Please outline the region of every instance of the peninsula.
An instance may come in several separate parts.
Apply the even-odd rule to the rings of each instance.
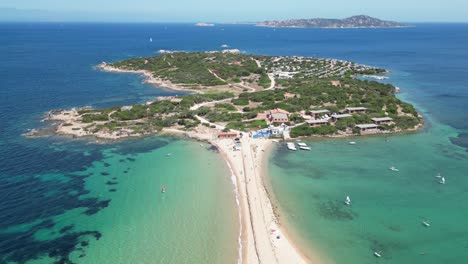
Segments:
[[[398,22],[381,20],[379,19],[364,15],[359,15],[343,19],[327,19],[323,18],[303,19],[297,19],[276,21],[265,21],[256,23],[257,26],[272,27],[281,27],[304,28],[386,28],[405,27],[409,26]]]
[[[345,61],[330,59],[298,57],[263,56],[242,54],[236,49],[217,52],[186,53],[182,52],[167,53],[154,57],[131,59],[113,63],[103,63],[97,66],[104,71],[141,74],[145,76],[146,82],[170,89],[192,91],[192,94],[176,97],[157,98],[147,103],[112,107],[100,109],[84,108],[65,110],[55,110],[48,113],[46,119],[61,122],[55,129],[58,134],[72,135],[76,137],[91,136],[108,139],[135,137],[154,134],[168,128],[184,131],[193,130],[201,126],[209,128],[221,128],[225,132],[231,130],[250,133],[255,137],[270,136],[274,137],[323,136],[346,136],[383,133],[392,133],[416,129],[424,122],[412,105],[404,102],[395,97],[396,86],[373,81],[361,80],[355,76],[381,76],[386,70]]]
[[[235,49],[216,52],[200,52],[194,53],[170,52],[154,57],[131,59],[113,63],[102,63],[96,67],[104,71],[142,74],[146,82],[170,89],[192,91],[188,95],[158,98],[146,103],[95,109],[88,107],[75,109],[50,111],[45,119],[57,122],[55,133],[82,137],[91,136],[99,138],[114,139],[151,135],[161,132],[182,133],[189,137],[209,142],[216,147],[227,163],[236,180],[236,191],[239,197],[240,233],[239,241],[242,260],[247,263],[325,263],[324,258],[317,253],[305,255],[296,246],[283,228],[265,187],[263,166],[265,155],[274,137],[287,139],[302,136],[343,136],[384,133],[392,133],[417,129],[424,122],[412,105],[395,98],[396,87],[374,81],[362,80],[358,76],[371,76],[380,77],[387,70],[340,60],[302,57],[265,56],[243,54]]]

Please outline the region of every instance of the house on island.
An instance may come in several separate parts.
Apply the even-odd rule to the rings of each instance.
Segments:
[[[310,110],[310,115],[316,119],[319,118],[324,115],[329,113],[331,111],[327,110],[312,110],[311,112]]]
[[[382,117],[378,118],[371,118],[371,119],[375,124],[380,125],[385,124],[389,124],[393,122],[393,119],[389,117]]]
[[[339,119],[351,117],[353,116],[350,114],[333,114],[332,116],[331,114],[332,121],[335,122],[339,120]]]
[[[265,111],[266,118],[266,122],[269,123],[282,123],[289,122],[289,117],[290,113],[289,112],[278,108],[276,109]]]
[[[306,123],[308,123],[311,127],[315,127],[323,125],[328,125],[329,123],[328,119],[319,119],[315,120],[307,120]]]
[[[133,106],[122,106],[121,109],[121,111],[128,111],[132,110]]]
[[[174,97],[169,100],[172,104],[173,103],[180,104],[178,103],[182,102],[183,99],[181,98]]]
[[[336,87],[341,86],[341,82],[338,80],[332,80],[331,82],[331,86],[332,85]]]
[[[285,93],[284,96],[285,99],[295,98],[297,96],[295,94],[289,93]]]
[[[367,108],[363,107],[347,107],[344,112],[349,114],[360,113],[365,113],[367,110]]]
[[[222,132],[218,133],[218,135],[219,140],[220,139],[224,139],[237,138],[238,136],[239,135],[235,132]]]
[[[361,135],[370,134],[374,134],[380,132],[379,125],[373,124],[359,124],[355,126],[359,129]]]

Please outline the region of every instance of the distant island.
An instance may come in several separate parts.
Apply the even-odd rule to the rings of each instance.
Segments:
[[[97,109],[87,108],[51,111],[46,119],[60,122],[55,133],[71,135],[76,137],[91,136],[99,138],[113,139],[151,135],[168,129],[182,131],[197,131],[199,127],[211,128],[210,135],[217,134],[221,129],[225,132],[234,131],[269,137],[330,136],[338,137],[368,134],[391,133],[419,128],[423,121],[412,105],[403,102],[393,95],[399,90],[392,85],[371,81],[364,81],[353,77],[358,76],[380,77],[387,70],[340,60],[300,57],[266,56],[243,54],[236,50],[188,53],[182,52],[165,53],[157,57],[136,58],[113,63],[102,63],[97,68],[111,72],[144,74],[146,82],[171,89],[192,91],[193,94],[175,97],[163,97],[146,103]]]
[[[204,27],[210,27],[215,26],[215,25],[211,23],[199,22],[200,23],[196,23],[195,26]]]
[[[407,27],[408,25],[402,23],[391,21],[380,20],[380,19],[364,15],[359,15],[343,19],[327,19],[323,18],[303,19],[297,19],[276,21],[265,21],[256,23],[257,26],[270,27],[302,28],[386,28]]]

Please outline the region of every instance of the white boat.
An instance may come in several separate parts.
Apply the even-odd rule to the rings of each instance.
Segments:
[[[393,166],[389,168],[391,170],[396,172],[400,171],[395,167]]]
[[[287,148],[290,150],[296,151],[297,149],[294,143],[287,143]]]
[[[279,140],[275,139],[272,139],[272,142],[279,143]]]
[[[171,153],[167,153],[166,156],[171,156],[173,154]]]
[[[297,145],[306,147],[308,145],[306,143],[298,142]]]
[[[441,174],[439,172],[438,175],[434,176],[437,178],[442,178]]]
[[[165,193],[166,189],[166,185],[164,184],[163,183],[161,190],[162,193]]]
[[[446,181],[444,177],[443,176],[439,182],[441,184],[445,184]]]
[[[153,39],[151,38],[148,40],[151,42],[153,42]]]
[[[307,150],[309,151],[312,149],[310,147],[306,146],[300,146],[299,148],[303,150]]]
[[[429,221],[425,220],[421,222],[423,223],[422,224],[427,227],[430,227],[430,225]]]
[[[230,46],[226,44],[224,44],[220,46],[223,48],[228,48]]]
[[[375,253],[374,251],[374,256],[378,257],[379,259],[381,256],[381,251],[376,251]]]
[[[348,143],[351,145],[355,145],[357,143],[353,141],[352,141]]]
[[[350,205],[351,204],[351,200],[349,196],[346,196],[346,198],[344,202],[346,205]]]

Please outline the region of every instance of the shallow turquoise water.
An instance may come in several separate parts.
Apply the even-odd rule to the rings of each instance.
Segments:
[[[457,135],[452,129],[439,125],[417,134],[346,139],[334,139],[307,141],[313,148],[310,152],[288,152],[283,144],[275,147],[269,165],[269,173],[271,184],[281,209],[281,217],[291,229],[295,237],[307,245],[309,249],[316,248],[335,263],[462,263],[468,256],[468,228],[465,220],[468,216],[468,204],[464,202],[468,197],[468,154],[463,149],[448,142],[448,136]],[[440,184],[436,175],[440,172],[447,180],[445,185]],[[348,194],[351,198],[352,206],[346,206],[343,201]],[[382,251],[383,258],[378,259],[373,256],[373,251]],[[421,222],[426,219],[430,221],[431,227],[424,227]],[[388,169],[392,166],[398,167],[399,173]],[[348,145],[349,140],[357,141],[357,145]]]
[[[75,250],[70,256],[70,260],[79,263],[235,263],[237,259],[237,242],[239,230],[233,187],[228,171],[218,154],[208,149],[209,145],[188,141],[161,138],[169,141],[167,146],[148,151],[134,154],[117,154],[111,146],[104,151],[104,159],[93,163],[87,170],[79,173],[87,175],[85,187],[90,192],[81,198],[97,197],[101,200],[111,200],[106,208],[91,216],[83,214],[84,208],[75,209],[53,218],[56,226],[39,230],[35,235],[36,239],[48,240],[61,235],[61,230],[70,226],[69,233],[90,230],[98,230],[103,235],[97,240],[91,236],[84,236],[79,240],[88,243],[83,250]],[[39,175],[42,180],[52,179],[57,180],[62,175]],[[52,259],[42,258],[31,263],[50,263]],[[160,192],[162,184],[167,184],[166,193]]]

